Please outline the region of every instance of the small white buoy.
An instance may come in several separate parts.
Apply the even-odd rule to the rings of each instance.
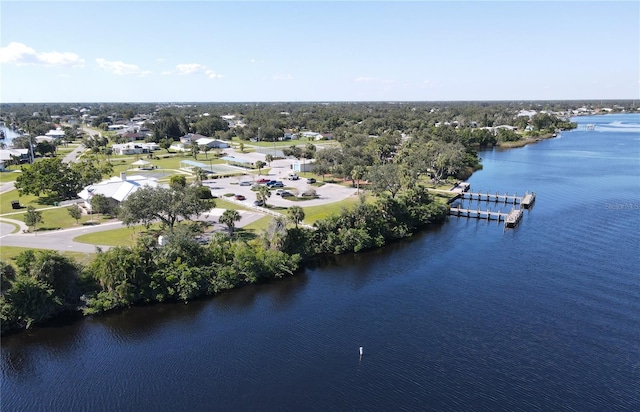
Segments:
[[[361,357],[363,354],[363,348],[361,345],[359,348],[359,353]]]

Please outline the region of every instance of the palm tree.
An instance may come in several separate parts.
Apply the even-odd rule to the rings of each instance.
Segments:
[[[219,223],[224,224],[227,226],[230,236],[232,236],[235,228],[235,222],[240,221],[241,217],[237,210],[227,209],[223,213],[219,219]]]
[[[267,199],[271,196],[271,192],[268,186],[259,186],[257,189],[256,195],[258,200],[262,202],[264,207],[267,207]]]
[[[257,167],[259,172],[259,177],[261,174],[261,169],[267,164],[264,162],[259,160],[255,162],[255,166]]]
[[[351,176],[354,181],[355,181],[358,193],[360,192],[359,189],[359,182],[364,176],[365,171],[363,167],[361,166],[355,166],[352,170]]]
[[[270,167],[270,164],[273,160],[273,156],[270,154],[266,154],[265,159],[266,161],[269,165]]]
[[[305,216],[304,210],[299,206],[293,206],[288,209],[287,214],[290,221],[294,223],[296,228],[297,228],[299,223],[303,221]]]

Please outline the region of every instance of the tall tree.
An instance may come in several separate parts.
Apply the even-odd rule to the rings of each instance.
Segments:
[[[288,209],[287,214],[288,217],[290,221],[294,223],[296,228],[297,228],[299,223],[300,223],[304,220],[305,216],[304,210],[299,206],[293,206]]]
[[[394,198],[402,187],[401,180],[400,170],[397,164],[393,163],[384,163],[384,164],[372,166],[368,173],[368,178],[371,183],[371,188],[374,193],[379,194],[388,191],[391,193],[392,198]]]
[[[169,187],[144,187],[131,194],[127,199],[120,204],[120,218],[127,226],[139,223],[149,226],[153,221],[158,220],[167,226],[172,232],[176,223],[182,218],[188,220],[214,207],[213,200],[200,198],[199,185],[190,185],[183,187],[176,185]]]
[[[360,180],[363,179],[363,178],[365,174],[365,170],[363,166],[361,166],[357,165],[352,169],[351,176],[356,185],[358,194],[360,192],[359,187]]]
[[[31,229],[29,230],[35,230],[37,224],[43,222],[42,213],[41,211],[37,211],[33,206],[28,206],[27,211],[24,216],[24,221],[26,225]]]
[[[68,207],[67,210],[70,216],[76,220],[77,224],[82,215],[82,209],[76,204],[73,205]]]
[[[219,219],[219,222],[227,226],[229,232],[229,236],[233,237],[235,226],[235,222],[241,221],[241,217],[238,211],[231,209],[226,209],[223,213]]]
[[[105,196],[101,194],[96,194],[91,197],[90,204],[92,213],[105,214],[110,214],[112,211],[112,206],[110,203],[109,199]]]
[[[37,162],[29,166],[25,166],[22,173],[16,179],[15,186],[18,190],[20,194],[32,194],[36,196],[44,195],[54,199],[68,199],[75,198],[77,194],[81,191],[83,184],[80,173],[76,169],[65,163],[59,158],[49,158]]]
[[[258,187],[256,193],[257,200],[262,202],[263,206],[267,208],[267,199],[269,199],[271,195],[271,191],[270,191],[269,187],[262,185]]]
[[[255,166],[257,167],[259,172],[259,177],[261,174],[261,169],[267,164],[264,162],[259,160],[255,162]]]

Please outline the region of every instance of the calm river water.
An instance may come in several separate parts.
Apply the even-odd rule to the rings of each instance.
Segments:
[[[2,339],[2,410],[107,411],[219,410],[223,411],[488,410],[640,410],[640,115],[614,115],[577,118],[583,128],[525,148],[482,153],[484,169],[469,179],[473,189],[506,192],[536,191],[538,201],[516,230],[505,230],[498,223],[457,218],[431,231],[375,252],[339,257],[327,265],[308,269],[302,275],[266,285],[246,288],[204,301],[133,308],[122,313],[31,331]],[[595,124],[595,130],[583,130],[586,123]]]

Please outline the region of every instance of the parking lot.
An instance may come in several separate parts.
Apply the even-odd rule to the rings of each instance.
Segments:
[[[336,184],[327,183],[319,187],[309,184],[305,178],[301,178],[298,180],[287,180],[288,171],[280,170],[276,168],[272,168],[269,174],[260,176],[248,174],[243,176],[238,176],[204,181],[203,184],[211,189],[211,191],[214,196],[227,199],[226,194],[243,195],[246,199],[239,202],[251,207],[256,199],[256,192],[251,189],[254,184],[258,184],[256,181],[262,178],[282,181],[284,185],[283,189],[294,194],[302,194],[306,189],[313,188],[319,196],[315,199],[307,200],[302,202],[294,201],[287,197],[276,195],[277,188],[272,189],[271,196],[268,201],[269,205],[284,207],[288,207],[295,205],[303,207],[321,205],[335,202],[343,200],[355,194],[357,189]],[[241,182],[251,182],[251,185],[241,185]]]

